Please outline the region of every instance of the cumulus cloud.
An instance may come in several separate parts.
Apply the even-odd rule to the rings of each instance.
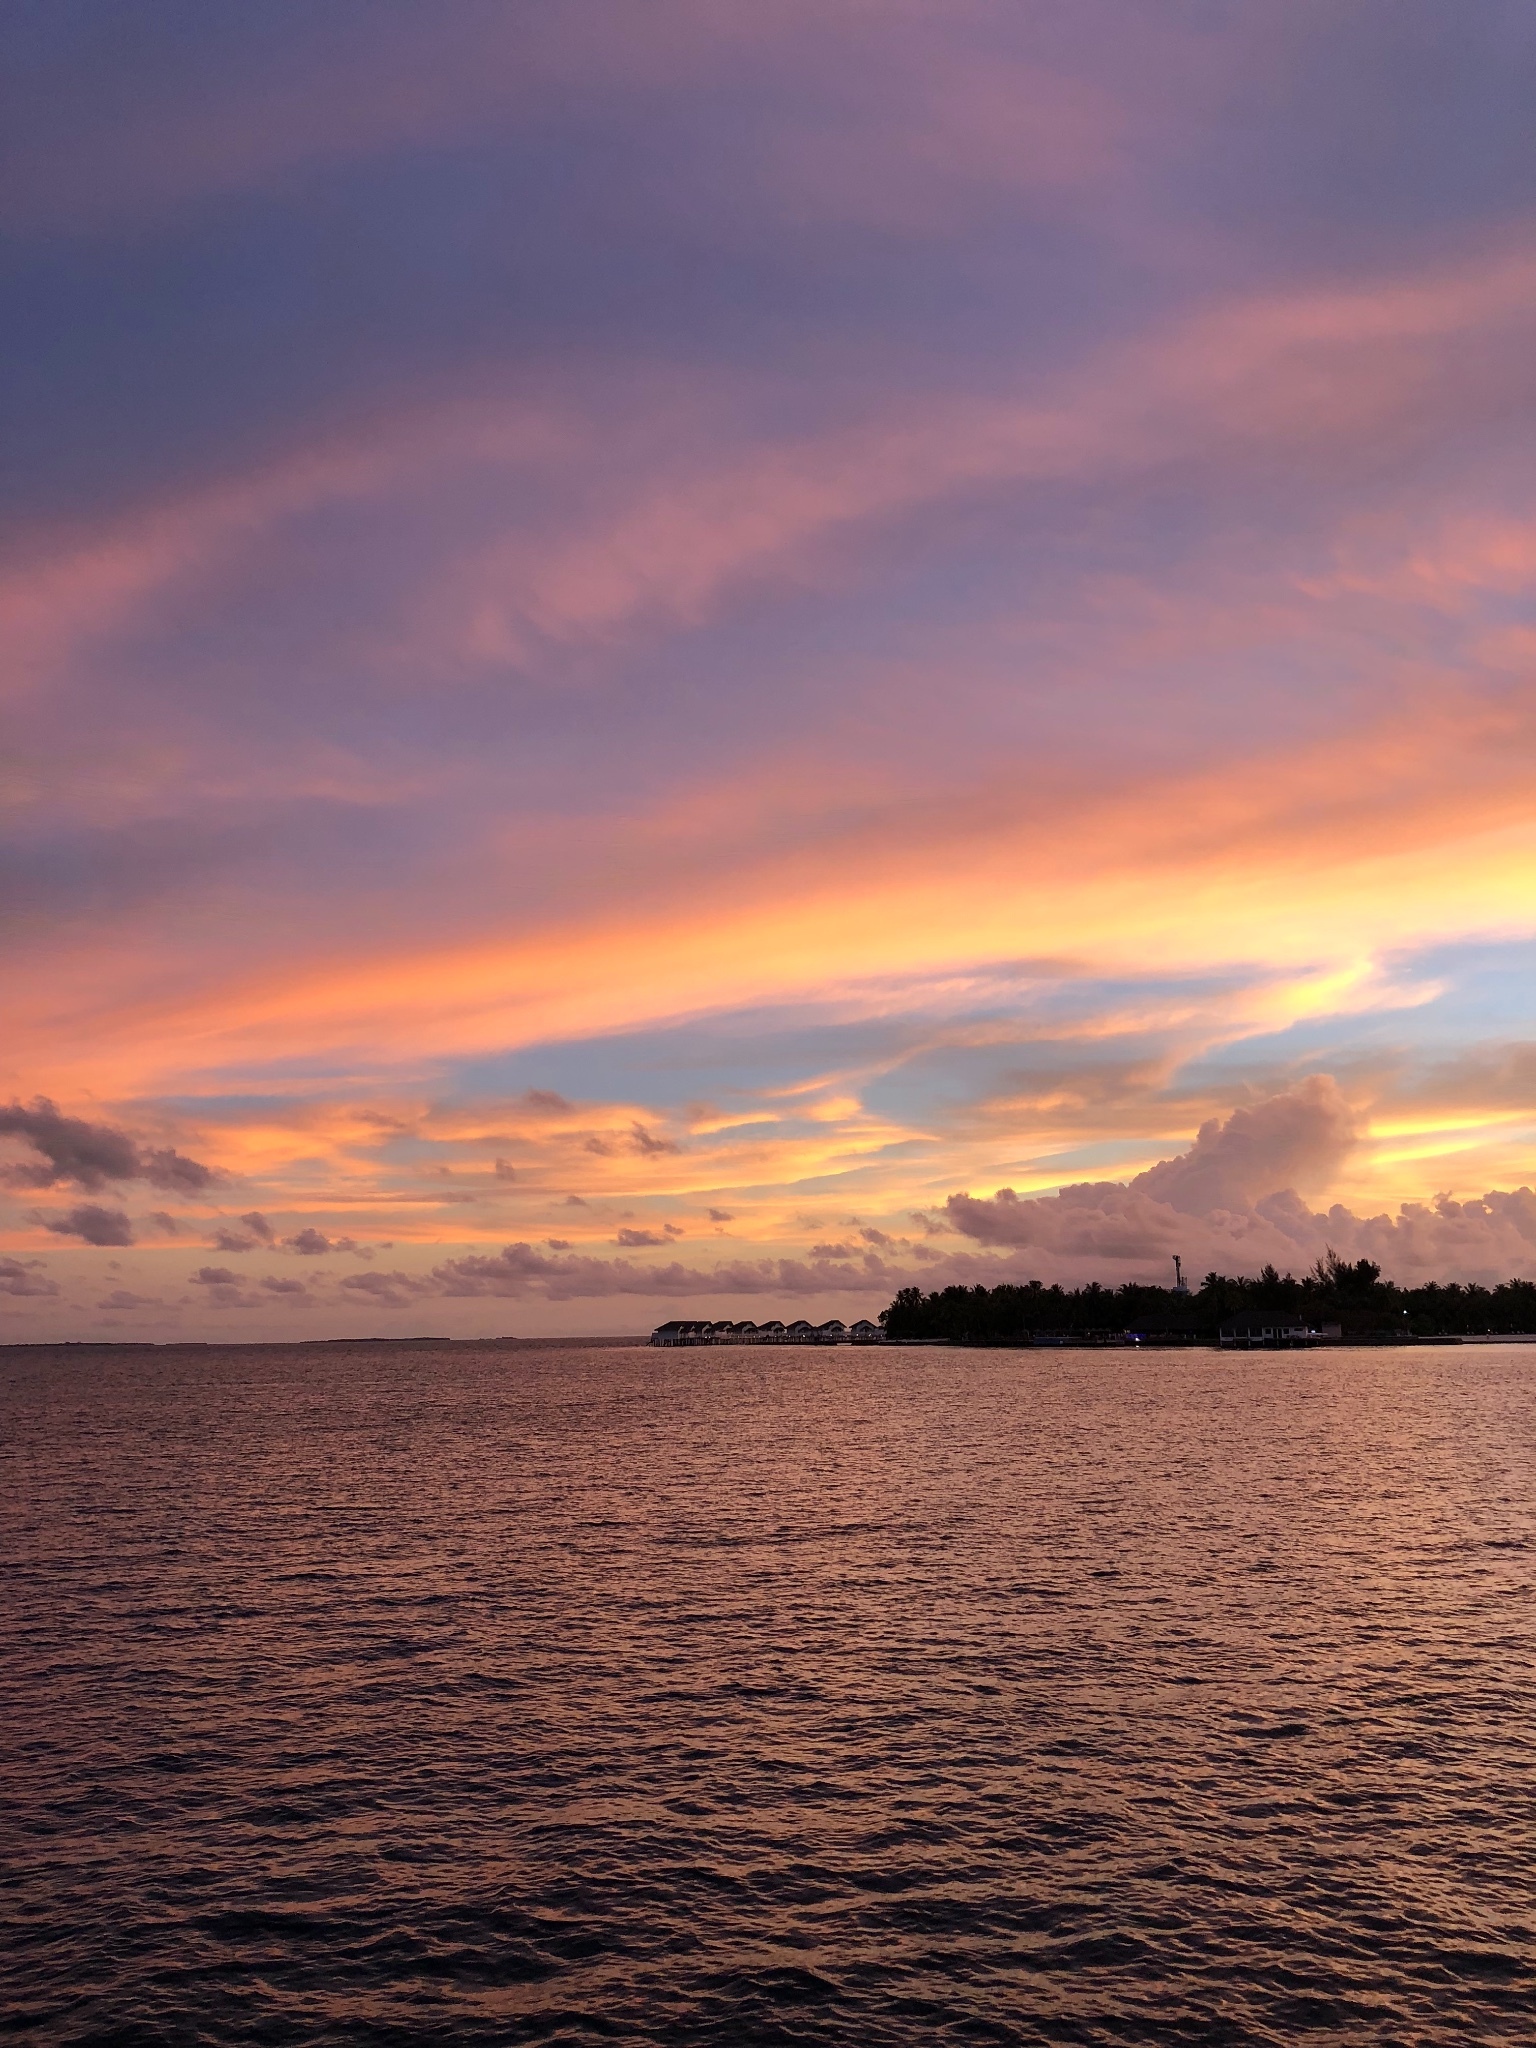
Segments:
[[[57,1284],[49,1278],[38,1260],[19,1261],[9,1257],[0,1257],[0,1293],[21,1297],[52,1297],[60,1293]]]
[[[1403,1203],[1395,1215],[1359,1216],[1340,1203],[1315,1212],[1284,1176],[1305,1185],[1327,1177],[1356,1141],[1353,1116],[1331,1079],[1317,1076],[1263,1103],[1203,1125],[1189,1151],[1155,1166],[1128,1183],[1077,1183],[1046,1197],[1026,1198],[1005,1187],[987,1199],[958,1192],[945,1205],[949,1221],[960,1234],[980,1244],[1019,1253],[1037,1275],[1075,1279],[1095,1277],[1155,1277],[1179,1252],[1189,1270],[1252,1274],[1266,1264],[1301,1271],[1331,1246],[1348,1259],[1370,1258],[1394,1279],[1502,1279],[1536,1272],[1536,1196],[1528,1189],[1489,1193],[1476,1202]]]
[[[13,1185],[42,1188],[69,1181],[88,1193],[97,1193],[110,1183],[140,1180],[173,1193],[200,1193],[215,1181],[212,1169],[169,1148],[142,1149],[128,1133],[107,1124],[96,1124],[62,1114],[50,1099],[38,1096],[29,1107],[17,1101],[0,1108],[0,1136],[20,1137],[37,1156],[37,1163],[24,1163],[10,1168],[5,1176]]]
[[[79,1204],[57,1216],[39,1218],[43,1228],[54,1235],[79,1237],[88,1244],[99,1247],[131,1245],[134,1241],[131,1223],[125,1211],[96,1204]]]
[[[708,1211],[708,1217],[711,1222],[718,1224],[724,1224],[734,1220],[734,1213],[720,1208],[711,1207]]]
[[[1238,1108],[1224,1120],[1212,1119],[1201,1126],[1191,1149],[1138,1175],[1130,1185],[1186,1215],[1205,1215],[1217,1210],[1238,1210],[1279,1189],[1324,1186],[1332,1179],[1357,1137],[1353,1112],[1330,1076],[1312,1076],[1297,1086],[1253,1107]]]
[[[349,1236],[331,1238],[317,1228],[308,1226],[281,1241],[281,1249],[302,1257],[315,1257],[334,1253],[349,1254],[364,1258],[372,1257],[372,1248],[360,1244]]]
[[[229,1253],[237,1254],[272,1246],[275,1240],[275,1233],[266,1218],[259,1212],[251,1211],[240,1217],[238,1229],[228,1225],[220,1225],[213,1234],[213,1248]]]
[[[663,1235],[644,1229],[621,1227],[617,1233],[615,1242],[621,1246],[631,1248],[658,1247],[668,1242]]]
[[[309,1299],[309,1292],[304,1282],[296,1279],[273,1276],[264,1276],[258,1285],[267,1293],[292,1300]]]
[[[219,1308],[251,1308],[259,1305],[260,1295],[243,1291],[241,1276],[230,1268],[218,1266],[203,1266],[189,1277],[189,1284],[202,1288],[204,1302]]]

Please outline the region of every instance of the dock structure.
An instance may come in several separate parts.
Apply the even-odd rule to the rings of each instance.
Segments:
[[[761,1324],[747,1321],[670,1320],[654,1329],[648,1341],[653,1346],[667,1348],[714,1345],[820,1345],[881,1343],[886,1339],[883,1326],[864,1318],[848,1326],[836,1318],[815,1326],[803,1319],[788,1323],[773,1319]]]

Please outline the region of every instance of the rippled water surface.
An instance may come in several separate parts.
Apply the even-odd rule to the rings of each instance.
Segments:
[[[1504,1347],[1276,1355],[477,1349],[0,1353],[4,1785],[0,2012],[28,2040],[91,2043],[663,2041],[673,2043],[1504,2041],[1536,2036],[1536,1839],[1532,1731],[1536,1352]]]

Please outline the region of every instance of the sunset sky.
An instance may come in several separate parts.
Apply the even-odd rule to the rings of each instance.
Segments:
[[[5,932],[0,1002],[0,1338],[643,1331],[668,1314],[859,1316],[911,1281],[1126,1278],[1309,1265],[1328,1243],[1403,1280],[1536,1274],[1536,410],[1536,8],[1527,0],[813,0],[550,0],[295,0],[50,0],[5,11],[6,459],[0,472]]]

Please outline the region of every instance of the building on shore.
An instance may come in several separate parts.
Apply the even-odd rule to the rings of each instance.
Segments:
[[[1220,1326],[1217,1339],[1222,1348],[1265,1349],[1311,1348],[1341,1342],[1342,1332],[1340,1324],[1313,1325],[1294,1312],[1271,1309],[1258,1309],[1238,1313]]]
[[[882,1325],[864,1318],[849,1326],[834,1318],[818,1326],[801,1319],[786,1325],[780,1320],[770,1320],[760,1325],[747,1321],[670,1320],[651,1332],[650,1345],[666,1348],[707,1345],[812,1345],[881,1343],[886,1339]]]

